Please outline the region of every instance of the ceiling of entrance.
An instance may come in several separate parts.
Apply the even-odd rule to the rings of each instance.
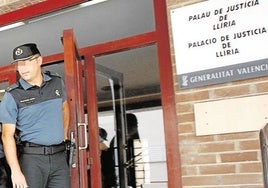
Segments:
[[[69,29],[73,29],[77,42],[79,48],[124,38],[156,30],[155,29],[153,5],[153,0],[109,0],[101,3],[85,7],[74,7],[58,12],[31,20],[27,20],[25,25],[4,31],[0,31],[0,49],[1,55],[0,62],[0,66],[9,64],[12,60],[12,51],[14,47],[24,43],[33,42],[37,44],[43,56],[59,53],[63,51],[63,47],[60,39],[64,30]],[[158,64],[156,46],[150,46],[124,52],[103,56],[97,58],[97,63],[121,73],[124,75],[124,84],[126,91],[126,97],[137,102],[147,102],[153,99],[159,100],[159,81]],[[104,94],[103,90],[100,89],[106,86],[101,83],[98,88],[98,92]],[[63,70],[59,66],[52,69],[59,72]]]

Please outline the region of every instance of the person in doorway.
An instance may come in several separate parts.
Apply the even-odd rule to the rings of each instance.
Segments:
[[[7,88],[0,105],[0,122],[2,122],[2,140],[6,158],[11,170],[11,176],[13,187],[26,188],[24,187],[37,188],[49,187],[56,188],[70,188],[70,175],[68,166],[66,160],[66,149],[64,140],[68,139],[69,109],[66,97],[65,87],[62,78],[56,75],[44,73],[41,67],[43,59],[35,43],[27,43],[14,48],[13,53],[13,58],[20,77],[18,82]],[[22,153],[18,159],[16,148],[16,143],[14,136],[16,128],[20,133],[20,138],[22,142]]]
[[[127,125],[127,132],[126,139],[127,149],[126,153],[127,157],[127,171],[128,185],[132,188],[136,188],[136,174],[135,170],[136,164],[136,158],[134,150],[135,149],[134,140],[139,140],[140,138],[138,128],[138,121],[136,115],[135,115],[132,113],[128,113],[127,115],[126,113]]]
[[[100,127],[99,128],[99,142],[100,150],[101,152],[107,150],[109,148],[105,143],[106,140],[107,142],[107,135],[108,135],[106,130]]]
[[[127,125],[127,141],[133,140],[136,139],[140,139],[138,128],[138,121],[136,115],[135,115],[132,113],[128,113],[127,115],[126,113]]]
[[[102,187],[105,188],[111,188],[111,186],[109,184],[111,173],[112,173],[110,169],[113,169],[108,166],[111,165],[112,165],[113,160],[112,162],[111,156],[109,153],[109,148],[105,143],[106,140],[107,142],[107,136],[108,136],[107,132],[104,128],[100,127],[99,128],[99,139],[100,157],[101,166],[102,178]],[[90,169],[88,172],[88,187],[90,187]]]
[[[114,160],[112,150],[110,150],[109,146],[108,146],[103,142],[106,141],[107,141],[107,134],[106,130],[100,127],[99,130],[100,146],[101,158],[101,162],[102,180],[102,188],[110,188],[115,187],[116,184],[115,179],[116,179],[114,169]]]
[[[136,188],[136,178],[135,167],[134,140],[139,140],[140,138],[138,128],[138,121],[136,115],[132,113],[127,113],[126,116],[126,123],[127,121],[126,128],[126,163],[125,165],[127,173],[127,177],[128,187],[131,188]],[[108,162],[110,164],[106,166],[109,167],[111,176],[112,176],[108,182],[110,187],[114,187],[118,186],[116,184],[118,180],[118,178],[115,172],[116,163],[115,160],[115,151],[117,150],[117,146],[115,143],[115,138],[114,136],[110,143],[109,149],[107,151],[110,156],[111,157],[107,157],[107,158],[112,160]]]
[[[6,161],[3,149],[3,147],[1,139],[0,140],[0,188],[12,188],[12,184],[11,179],[10,169]],[[0,125],[0,137],[1,135],[1,123]]]

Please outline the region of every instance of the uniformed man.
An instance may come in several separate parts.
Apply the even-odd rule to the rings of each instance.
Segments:
[[[65,146],[63,142],[67,137],[69,118],[69,110],[66,98],[65,88],[62,79],[58,76],[43,73],[41,68],[42,62],[42,57],[38,49],[36,44],[28,43],[16,47],[13,51],[13,58],[17,68],[20,78],[17,83],[7,88],[0,106],[0,122],[2,122],[2,140],[7,161],[11,169],[11,175],[13,187],[24,188],[22,187],[39,188],[49,187],[54,188],[66,188],[70,187],[69,170],[66,160]],[[22,153],[18,160],[16,149],[16,143],[14,137],[16,128],[20,131],[20,138],[23,144]]]

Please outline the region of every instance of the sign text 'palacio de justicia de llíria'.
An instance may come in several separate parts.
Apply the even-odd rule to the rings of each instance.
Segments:
[[[267,16],[268,4],[268,0],[209,0],[204,2],[186,6],[171,10],[171,17],[175,54],[176,65],[179,83],[179,88],[190,88],[251,78],[264,76],[268,75],[268,21]]]

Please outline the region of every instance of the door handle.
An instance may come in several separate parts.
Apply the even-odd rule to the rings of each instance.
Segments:
[[[70,140],[71,142],[69,148],[70,151],[69,155],[69,159],[68,163],[69,161],[69,166],[72,166],[70,167],[75,168],[76,166],[76,145],[75,138],[74,134],[76,133],[72,132],[71,133],[71,140]]]
[[[79,146],[79,150],[82,150],[87,149],[88,145],[87,129],[87,124],[85,123],[78,123],[78,127],[82,127],[83,125],[84,129],[84,133],[85,141],[84,146]]]

